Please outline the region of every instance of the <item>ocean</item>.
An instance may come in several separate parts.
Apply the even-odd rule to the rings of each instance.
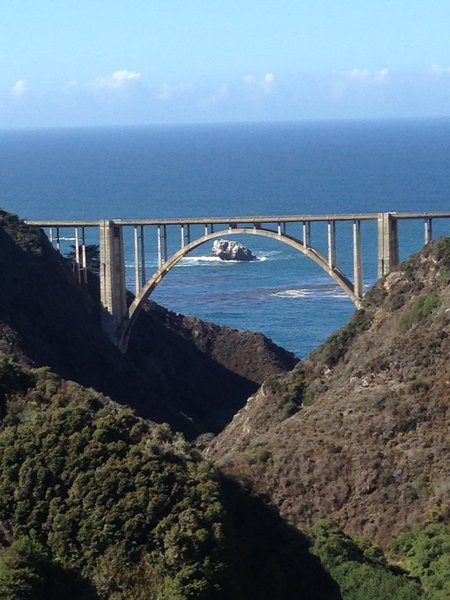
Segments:
[[[402,211],[450,211],[450,119],[431,120],[404,120],[169,126],[24,130],[0,130],[0,206],[26,219],[85,219],[118,218],[124,219],[202,216],[222,216]],[[260,331],[302,358],[351,317],[355,307],[331,279],[312,262],[288,246],[257,236],[226,236],[246,244],[259,259],[250,263],[228,263],[211,258],[211,245],[201,247],[168,273],[151,298],[173,310],[236,328]],[[363,224],[364,281],[367,289],[376,279],[376,235],[374,223]],[[423,222],[401,222],[400,231],[401,259],[418,250],[423,243]],[[351,276],[351,225],[338,226],[338,264]],[[324,225],[312,228],[312,245],[325,252],[326,234]],[[133,290],[132,240],[127,238],[127,282]],[[434,237],[450,233],[450,220],[433,221]],[[151,242],[146,260],[147,272],[156,266],[155,244]],[[67,238],[63,252],[68,251],[73,240]]]

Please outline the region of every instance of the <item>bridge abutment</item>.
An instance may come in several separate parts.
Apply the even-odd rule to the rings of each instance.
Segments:
[[[393,267],[399,264],[399,250],[398,227],[398,221],[394,213],[379,213],[378,218],[378,278],[382,277],[388,274]]]
[[[108,220],[102,220],[99,225],[100,233],[100,297],[103,308],[102,315],[102,328],[116,346],[119,341],[119,333],[127,314],[124,255],[122,227]]]

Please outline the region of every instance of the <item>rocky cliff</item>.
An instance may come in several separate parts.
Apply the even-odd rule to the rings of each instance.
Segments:
[[[367,296],[363,307],[344,328],[338,331],[289,374],[270,378],[235,417],[232,422],[210,445],[207,454],[228,472],[249,479],[255,490],[278,508],[289,521],[302,528],[324,517],[335,519],[347,532],[360,534],[385,546],[400,531],[411,524],[448,519],[450,489],[448,418],[450,396],[450,239],[441,239],[431,244],[378,283]]]

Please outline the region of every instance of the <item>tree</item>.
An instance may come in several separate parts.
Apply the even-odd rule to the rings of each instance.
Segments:
[[[86,254],[86,261],[87,269],[95,274],[99,274],[100,264],[100,253],[98,244],[88,244],[84,246]],[[71,246],[72,250],[67,253],[65,257],[74,262],[76,261],[76,247],[72,244]],[[83,251],[83,247],[81,244],[78,249],[79,253],[79,260],[82,261]]]
[[[47,576],[47,561],[43,550],[41,546],[27,537],[22,537],[13,542],[11,546],[1,551],[0,556],[0,597],[5,600],[16,600],[19,598],[22,600],[44,600],[45,596],[45,588]]]

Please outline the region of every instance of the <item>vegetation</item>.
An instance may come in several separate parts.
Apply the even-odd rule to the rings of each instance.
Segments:
[[[423,294],[418,297],[410,310],[403,315],[400,321],[398,329],[399,333],[403,334],[416,323],[428,317],[439,304],[439,298],[437,294],[433,292],[427,294]]]
[[[94,600],[98,597],[92,586],[75,571],[63,568],[57,563],[50,561],[47,553],[41,545],[28,537],[23,537],[14,541],[0,553],[0,591],[2,600],[59,600],[63,597],[68,600],[77,600],[81,598],[85,600]]]
[[[369,313],[365,310],[361,308],[347,324],[331,335],[313,355],[320,355],[323,361],[330,366],[334,366],[345,354],[351,341],[360,333],[369,328],[371,321]]]
[[[42,547],[50,558],[66,569],[74,569],[93,582],[100,597],[109,597],[118,589],[123,594],[135,588],[134,577],[138,571],[142,580],[150,578],[157,593],[176,598],[198,597],[214,590],[222,572],[223,509],[217,477],[180,436],[174,436],[167,427],[152,425],[136,418],[131,411],[108,403],[99,396],[72,385],[64,385],[46,371],[32,373],[36,381],[24,399],[9,398],[9,407],[0,436],[0,519],[13,538],[28,538],[33,548]],[[2,382],[9,380],[11,365],[2,371]],[[27,566],[29,585],[39,582]],[[3,559],[4,569],[9,565],[10,549]],[[44,406],[49,397],[51,406]]]
[[[432,523],[425,526],[416,526],[399,536],[391,545],[392,557],[414,577],[419,578],[425,591],[425,599],[430,600],[447,600],[450,596],[450,523]]]
[[[308,551],[307,541],[299,532],[288,527],[249,492],[226,480],[179,434],[173,434],[167,425],[157,425],[136,417],[130,409],[118,406],[94,391],[60,379],[46,368],[32,369],[20,365],[10,356],[2,356],[0,363],[0,386],[3,402],[3,418],[0,433],[0,597],[8,600],[57,599],[66,585],[70,587],[67,598],[106,599],[192,599],[259,598],[274,599],[307,597],[318,600],[339,597],[332,580]]]
[[[345,534],[334,524],[330,522],[319,522],[313,529],[312,533],[314,537],[314,549],[327,567],[335,576],[341,588],[345,600],[391,598],[406,598],[410,600],[420,597],[420,590],[414,582],[408,580],[403,576],[394,574],[387,566],[379,549],[361,540],[357,540]]]
[[[98,274],[100,269],[100,253],[98,244],[86,244],[85,248],[87,269],[93,273]],[[71,250],[66,254],[66,258],[73,262],[77,261],[76,260],[76,249],[75,245],[71,245]],[[81,244],[78,248],[79,258],[80,256],[80,262],[83,254],[83,247]]]
[[[46,245],[44,241],[46,237],[36,228],[32,228],[26,225],[22,222],[14,215],[5,211],[0,209],[0,224],[2,229],[11,240],[22,250],[32,255],[38,256],[42,256]]]
[[[300,408],[304,399],[306,387],[306,382],[304,374],[299,370],[295,370],[286,387],[286,391],[283,395],[282,411],[285,417],[289,417],[296,413]]]

